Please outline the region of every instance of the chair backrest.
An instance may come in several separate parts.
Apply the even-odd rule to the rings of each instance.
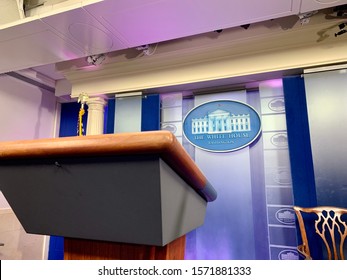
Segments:
[[[347,233],[347,215],[342,216],[347,213],[347,209],[329,206],[322,206],[306,208],[295,206],[293,206],[297,217],[302,240],[302,244],[298,246],[298,251],[307,259],[312,259],[306,225],[306,221],[310,214],[314,215],[314,228],[316,233],[322,240],[325,245],[328,259],[343,260],[345,259],[344,254],[344,246]]]

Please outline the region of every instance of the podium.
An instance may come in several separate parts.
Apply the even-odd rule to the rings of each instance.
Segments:
[[[209,182],[172,133],[165,131],[125,133],[5,142],[0,144],[0,189],[27,233],[64,236],[64,259],[184,259],[185,234],[202,225],[205,217],[207,203],[216,199],[216,192]]]

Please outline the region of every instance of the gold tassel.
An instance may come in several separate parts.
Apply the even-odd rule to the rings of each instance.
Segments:
[[[78,102],[79,103],[81,103],[81,107],[79,111],[78,120],[77,135],[79,136],[83,136],[84,131],[83,124],[83,116],[85,113],[84,106],[87,102],[89,98],[89,97],[86,93],[82,93],[79,95]]]
[[[83,136],[84,129],[83,128],[83,116],[85,113],[85,111],[83,107],[81,107],[79,111],[78,122],[78,136]]]

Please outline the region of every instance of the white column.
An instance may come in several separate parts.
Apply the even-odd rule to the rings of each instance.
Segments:
[[[92,97],[88,99],[87,103],[88,107],[88,111],[87,128],[86,135],[92,135],[103,134],[104,132],[104,108],[106,104],[106,102],[104,98],[100,97]]]

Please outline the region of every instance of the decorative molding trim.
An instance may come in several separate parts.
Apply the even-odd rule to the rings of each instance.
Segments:
[[[228,30],[223,37],[213,39],[205,37],[192,38],[191,45],[184,41],[167,43],[159,46],[155,55],[128,60],[124,59],[115,59],[94,71],[71,65],[72,62],[58,65],[58,68],[72,84],[72,97],[76,97],[81,92],[86,92],[90,95],[99,94],[110,94],[142,90],[147,89],[228,78],[279,71],[305,68],[331,64],[342,63],[347,60],[347,54],[345,50],[347,46],[347,36],[334,37],[334,30],[342,20],[333,20],[316,22],[311,19],[312,24],[296,27],[290,30],[283,30],[279,28],[272,30],[263,26],[256,28],[249,33],[238,30]]]

